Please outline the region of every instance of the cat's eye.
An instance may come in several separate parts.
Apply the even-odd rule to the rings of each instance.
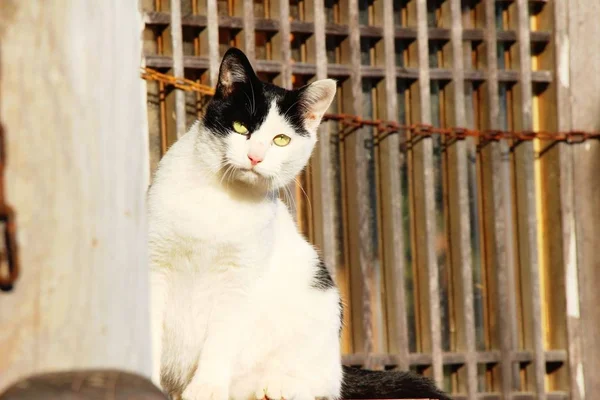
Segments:
[[[248,134],[248,130],[245,125],[240,122],[236,121],[233,124],[233,128],[235,132],[242,135],[246,135]]]
[[[273,140],[273,143],[278,146],[281,147],[287,146],[290,143],[291,139],[290,137],[283,134],[281,134],[276,136],[275,136]]]

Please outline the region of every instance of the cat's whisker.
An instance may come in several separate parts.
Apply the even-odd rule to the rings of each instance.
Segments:
[[[301,190],[308,204],[308,209],[309,215],[312,214],[312,206],[311,201],[307,193],[303,187],[298,179],[299,178],[294,178],[294,181],[298,186]]]
[[[252,106],[252,101],[246,92],[245,91],[243,92],[247,99],[248,99],[248,104],[247,102],[246,107],[250,113],[250,114],[254,114]]]
[[[253,85],[250,85],[250,87],[252,91],[252,96],[253,100],[252,105],[252,115],[254,115],[256,110],[256,100],[255,96],[254,89]]]

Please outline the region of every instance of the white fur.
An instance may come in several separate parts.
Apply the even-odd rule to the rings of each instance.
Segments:
[[[200,400],[255,399],[267,395],[270,399],[307,400],[318,396],[336,398],[340,394],[342,375],[339,340],[340,319],[339,292],[334,288],[324,290],[311,287],[317,269],[318,257],[316,251],[300,234],[290,213],[275,193],[278,188],[290,182],[305,165],[316,142],[316,132],[312,129],[310,137],[297,136],[273,105],[266,121],[250,139],[238,134],[228,135],[224,145],[198,123],[172,147],[163,158],[149,193],[150,232],[149,241],[151,255],[154,382],[161,385],[160,374],[169,377],[162,386],[173,399]],[[292,138],[289,146],[279,147],[272,144],[273,136],[284,133]],[[251,172],[248,151],[263,153],[264,160]]]

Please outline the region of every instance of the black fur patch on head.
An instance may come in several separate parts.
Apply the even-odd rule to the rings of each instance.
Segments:
[[[220,67],[219,78],[214,95],[208,105],[203,118],[204,126],[214,133],[219,136],[226,136],[232,132],[232,126],[235,121],[244,124],[250,134],[259,128],[264,122],[274,100],[279,112],[284,115],[297,134],[307,136],[309,135],[304,126],[304,113],[305,107],[302,96],[304,88],[290,91],[269,83],[260,81],[244,53],[236,48],[230,48],[224,56]]]

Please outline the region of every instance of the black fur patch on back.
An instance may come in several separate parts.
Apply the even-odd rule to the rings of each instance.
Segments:
[[[239,122],[245,125],[249,132],[248,137],[263,124],[274,100],[280,114],[284,115],[297,134],[307,136],[309,135],[304,126],[304,111],[305,107],[302,97],[306,87],[295,90],[287,90],[275,85],[259,80],[246,56],[239,49],[231,48],[224,55],[219,74],[219,80],[213,97],[207,106],[203,119],[204,126],[217,135],[223,137],[232,133],[233,122]]]
[[[415,374],[411,372],[399,371],[374,371],[344,366],[344,375],[341,398],[346,399],[425,399],[452,400],[449,396],[437,388],[433,381],[423,376]]]
[[[323,290],[327,290],[336,286],[326,266],[322,260],[320,260],[317,266],[317,270],[312,282],[311,286],[316,289]]]

